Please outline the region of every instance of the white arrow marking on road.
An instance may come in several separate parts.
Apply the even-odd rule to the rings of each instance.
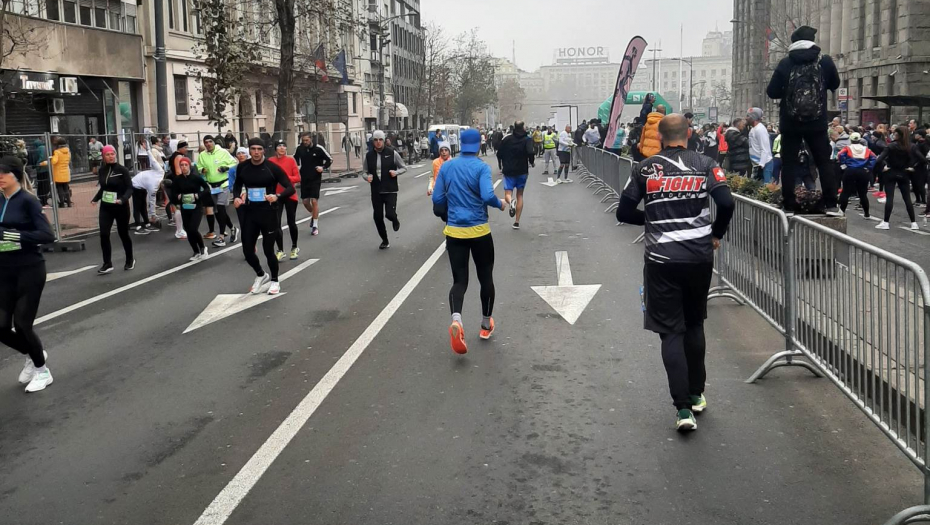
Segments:
[[[49,273],[45,282],[49,282],[66,277],[91,269],[95,268],[94,264],[77,269],[69,271],[57,272],[53,273]]]
[[[187,333],[253,307],[275,299],[286,294],[282,292],[276,295],[246,293],[242,294],[218,294],[214,299],[183,333]],[[319,261],[319,259],[311,259],[302,263],[278,277],[280,283]]]
[[[334,195],[338,195],[355,189],[359,186],[350,186],[348,187],[332,188],[328,188],[323,190],[324,194],[322,195],[328,197]]]
[[[602,285],[574,285],[567,251],[555,252],[558,276],[558,286],[536,286],[530,287],[561,316],[573,326]]]
[[[541,184],[551,187],[558,185],[558,181],[554,181],[552,177],[548,177],[548,181],[546,182],[541,182]]]

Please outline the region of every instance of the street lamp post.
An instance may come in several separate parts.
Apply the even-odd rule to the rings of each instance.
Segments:
[[[689,66],[689,82],[690,86],[689,97],[689,109],[693,110],[693,56],[689,59],[677,58],[672,58],[672,60],[683,62]]]

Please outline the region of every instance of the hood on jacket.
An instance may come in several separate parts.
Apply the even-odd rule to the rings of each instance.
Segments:
[[[858,143],[848,144],[847,148],[851,153],[854,158],[861,159],[865,158],[869,149],[864,145]]]
[[[730,126],[725,130],[724,135],[726,135],[730,134],[731,131],[736,133],[738,134],[742,132],[739,129],[732,126]]]
[[[813,62],[817,60],[821,53],[821,48],[812,42],[808,41],[799,41],[794,43],[790,46],[788,55],[795,64],[801,64]]]

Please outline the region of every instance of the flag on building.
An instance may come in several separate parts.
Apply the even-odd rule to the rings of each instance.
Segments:
[[[341,84],[348,84],[349,82],[347,69],[346,56],[345,50],[341,50],[338,55],[334,58],[332,63],[340,74],[342,78],[341,80]]]
[[[328,78],[326,66],[325,52],[324,50],[323,43],[320,43],[316,50],[314,52],[312,56],[314,63],[315,67],[323,72],[322,81],[328,81]]]

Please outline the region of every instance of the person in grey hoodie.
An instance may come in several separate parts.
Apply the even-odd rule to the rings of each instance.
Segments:
[[[829,133],[832,147],[831,159],[833,163],[833,174],[837,187],[842,187],[843,175],[840,162],[838,158],[839,153],[845,148],[850,145],[850,139],[848,133],[841,125],[831,129]]]

